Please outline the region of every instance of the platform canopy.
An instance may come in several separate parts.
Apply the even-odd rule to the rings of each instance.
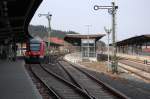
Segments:
[[[95,39],[95,41],[97,41],[103,37],[104,36],[106,35],[104,34],[93,34],[89,35],[75,34],[67,34],[64,39],[66,41],[74,45],[80,45],[81,43],[81,39]]]
[[[28,26],[35,12],[42,1],[43,0],[0,0],[0,44],[5,43],[3,42],[8,42],[12,39],[15,38],[16,41],[19,42],[26,40],[29,36],[28,30]]]
[[[131,45],[138,44],[136,45],[140,45],[147,42],[150,42],[150,34],[146,34],[148,35],[142,35],[129,38],[121,41],[117,42],[117,46]]]

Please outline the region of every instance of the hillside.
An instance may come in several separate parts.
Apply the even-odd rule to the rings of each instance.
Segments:
[[[33,37],[38,36],[42,38],[44,38],[48,36],[48,31],[47,33],[48,29],[47,28],[41,25],[36,26],[32,25],[31,24],[28,28],[28,30],[31,36]],[[66,34],[78,34],[78,33],[71,31],[66,31],[56,30],[52,30],[50,36],[53,37],[57,37],[63,39],[64,38]]]

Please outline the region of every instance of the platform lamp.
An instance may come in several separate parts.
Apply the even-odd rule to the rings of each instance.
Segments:
[[[37,16],[41,17],[42,16],[46,16],[46,17],[48,20],[48,24],[49,28],[48,33],[48,40],[47,38],[48,44],[48,61],[50,64],[50,42],[49,38],[50,40],[51,28],[51,23],[50,25],[51,20],[52,14],[51,15],[48,11],[48,14],[40,14]]]
[[[98,9],[108,10],[108,13],[112,15],[112,40],[113,52],[112,56],[113,54],[112,63],[112,72],[114,73],[118,73],[118,66],[116,52],[116,26],[115,28],[116,24],[116,19],[115,18],[118,7],[118,6],[115,5],[115,1],[113,1],[111,6],[100,6],[96,5],[94,6],[94,10],[100,10]]]
[[[110,53],[109,42],[110,38],[109,37],[112,30],[112,29],[104,27],[104,29],[108,36],[108,40],[107,53],[108,57],[107,70],[109,73],[110,69]]]

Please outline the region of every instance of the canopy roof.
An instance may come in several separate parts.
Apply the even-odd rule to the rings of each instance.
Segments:
[[[93,34],[89,35],[75,34],[67,34],[64,39],[66,41],[74,45],[75,44],[77,44],[79,46],[81,43],[81,39],[95,39],[95,41],[96,41],[100,39],[104,36],[106,35],[104,34]]]
[[[147,35],[142,35],[129,38],[121,41],[117,42],[117,46],[131,45],[135,44],[139,45],[145,43],[146,42],[150,42],[150,34],[145,34]]]
[[[4,43],[4,42],[8,41],[8,42],[14,38],[17,42],[20,42],[25,40],[29,37],[28,28],[29,23],[31,20],[35,12],[42,1],[43,0],[1,0],[0,3],[0,44]]]

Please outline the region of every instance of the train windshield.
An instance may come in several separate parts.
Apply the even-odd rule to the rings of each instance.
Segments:
[[[35,51],[39,51],[40,49],[40,43],[31,43],[30,46],[30,50]]]

